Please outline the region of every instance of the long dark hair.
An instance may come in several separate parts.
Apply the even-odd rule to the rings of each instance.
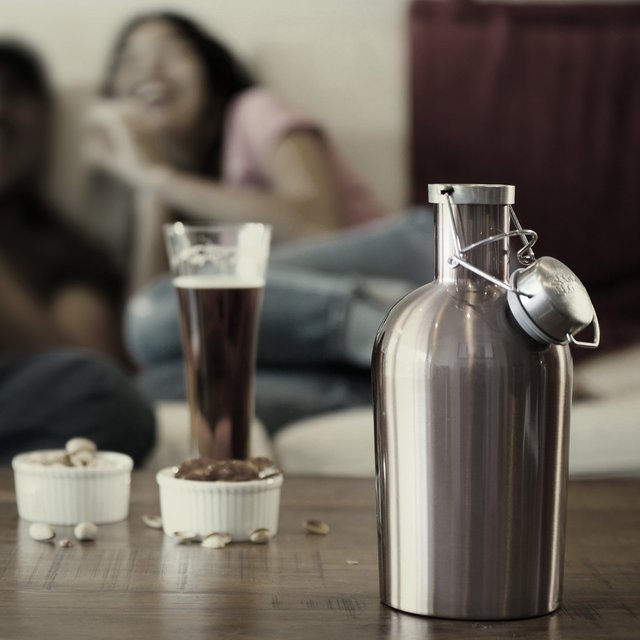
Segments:
[[[16,40],[1,39],[0,44],[0,65],[20,86],[24,90],[46,106],[50,106],[53,101],[52,94],[44,64],[38,54],[28,46]]]
[[[23,177],[21,182],[12,188],[12,193],[19,192],[21,197],[27,196],[32,197],[40,196],[39,191],[43,186],[51,156],[51,130],[54,105],[53,95],[45,67],[39,55],[27,45],[14,39],[0,39],[0,70],[9,77],[9,81],[13,89],[21,92],[43,107],[43,116],[46,120],[45,124],[44,137],[41,141],[41,154],[31,172]],[[33,213],[38,208],[33,207]]]
[[[126,24],[117,38],[101,90],[101,96],[108,98],[114,97],[114,77],[128,39],[134,30],[145,23],[152,21],[160,21],[168,23],[191,44],[196,54],[200,59],[205,70],[207,81],[206,90],[209,102],[216,105],[223,118],[230,103],[236,95],[256,84],[249,73],[228,48],[219,40],[205,31],[193,20],[177,13],[169,12],[152,12],[139,15]],[[198,162],[198,166],[194,168],[197,172],[219,177],[221,169],[222,132],[218,131],[215,135],[205,136],[205,147]]]

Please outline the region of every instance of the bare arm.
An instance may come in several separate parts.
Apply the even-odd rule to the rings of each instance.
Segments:
[[[237,188],[225,186],[220,182],[178,171],[164,166],[148,168],[142,179],[143,185],[136,200],[136,237],[129,289],[132,293],[168,268],[163,239],[162,225],[169,221],[169,208],[177,208],[196,219],[231,223],[248,221],[268,223],[274,226],[274,237],[280,240],[310,236],[338,227],[340,219],[340,198],[326,147],[320,138],[313,133],[301,131],[290,134],[277,144],[265,160],[263,169],[269,180],[269,186],[263,189]]]
[[[263,170],[269,181],[267,188],[233,188],[209,179],[194,176],[163,167],[155,171],[151,170],[150,188],[162,202],[202,219],[230,222],[250,221],[267,223],[273,225],[275,238],[288,239],[317,234],[338,227],[340,220],[340,198],[325,144],[316,134],[299,130],[288,135],[276,145],[264,160]]]
[[[339,227],[342,203],[328,148],[321,136],[306,130],[294,130],[273,146],[262,160],[261,170],[265,178],[265,185],[258,188],[239,188],[226,185],[219,181],[197,176],[174,168],[171,160],[158,153],[156,148],[148,143],[148,136],[139,135],[140,122],[126,115],[123,105],[103,104],[94,114],[94,125],[105,134],[111,144],[105,145],[88,136],[88,160],[128,183],[136,193],[136,227],[134,257],[129,289],[133,291],[167,268],[162,237],[162,224],[169,221],[169,209],[178,209],[195,220],[225,222],[263,222],[273,225],[276,240],[308,236]]]

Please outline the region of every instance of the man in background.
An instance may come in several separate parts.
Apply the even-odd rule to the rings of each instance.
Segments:
[[[21,44],[0,41],[0,463],[7,463],[14,454],[24,450],[62,446],[67,438],[80,435],[92,438],[101,448],[127,452],[139,462],[153,443],[154,423],[152,412],[112,361],[125,361],[120,332],[120,284],[104,253],[57,213],[48,200],[45,189],[53,115],[53,99],[43,68],[34,54]]]

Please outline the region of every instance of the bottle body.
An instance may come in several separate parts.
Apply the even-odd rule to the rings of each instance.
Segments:
[[[568,346],[538,345],[513,325],[507,311],[506,292],[494,284],[448,271],[444,255],[439,256],[439,279],[409,294],[393,308],[378,333],[373,354],[374,409],[376,429],[376,467],[381,601],[395,608],[417,614],[463,619],[511,619],[545,614],[559,607],[562,578],[572,364]],[[441,236],[448,233],[438,221],[439,253],[449,244]],[[503,259],[504,246],[486,262]],[[496,211],[495,223],[504,224],[504,212]]]

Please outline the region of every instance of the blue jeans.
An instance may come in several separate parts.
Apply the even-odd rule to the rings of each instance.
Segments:
[[[29,450],[63,448],[68,439],[78,436],[90,438],[102,449],[128,453],[138,464],[152,447],[155,436],[155,420],[151,408],[132,384],[116,367],[105,359],[85,351],[70,349],[59,349],[33,355],[0,359],[0,464],[8,464],[15,454]]]
[[[258,415],[272,432],[289,421],[325,411],[370,403],[369,360],[376,331],[391,306],[407,292],[433,279],[434,261],[433,221],[430,210],[417,209],[398,217],[311,241],[299,242],[276,248],[272,253],[265,291],[259,331],[256,409]],[[147,394],[156,399],[181,399],[185,397],[177,300],[169,276],[164,276],[134,297],[129,303],[125,319],[125,332],[130,353],[141,365],[140,383]]]

